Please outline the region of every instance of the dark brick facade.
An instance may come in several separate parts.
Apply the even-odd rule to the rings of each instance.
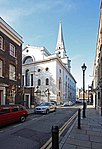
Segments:
[[[2,36],[3,40],[3,50],[0,49],[0,58],[3,62],[3,77],[0,77],[0,86],[5,87],[5,104],[9,104],[10,100],[10,98],[12,98],[10,94],[10,92],[12,89],[15,93],[15,98],[14,103],[21,103],[22,101],[22,94],[21,85],[22,69],[22,43],[20,46],[17,44],[6,35],[0,31],[0,36]],[[10,80],[9,77],[9,66],[11,63],[14,67],[15,65],[16,71],[16,79],[14,80]],[[14,57],[9,54],[10,43],[14,45],[15,47],[15,51],[16,51],[15,55],[17,56]]]

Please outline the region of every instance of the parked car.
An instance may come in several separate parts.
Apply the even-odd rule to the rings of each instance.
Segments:
[[[55,105],[54,105],[50,102],[45,102],[40,104],[34,108],[34,113],[43,113],[48,114],[49,112],[56,111]]]
[[[63,105],[64,106],[70,106],[74,104],[72,101],[66,101],[68,102],[64,102]]]
[[[87,100],[85,99],[86,100],[81,99],[77,99],[76,102],[77,103],[82,103],[82,105],[84,101],[87,105]]]
[[[50,101],[52,105],[53,104],[55,106],[55,110],[57,107],[57,103],[53,101]]]
[[[13,123],[18,121],[23,122],[25,121],[27,116],[28,116],[28,112],[24,106],[20,105],[1,105],[0,108],[0,126],[3,126],[8,124]]]

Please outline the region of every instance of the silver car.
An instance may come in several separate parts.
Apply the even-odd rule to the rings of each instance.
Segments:
[[[50,102],[45,102],[43,103],[42,103],[34,108],[34,113],[43,113],[48,114],[49,112],[56,111],[56,109],[54,105]]]

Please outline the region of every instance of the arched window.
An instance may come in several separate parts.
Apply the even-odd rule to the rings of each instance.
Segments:
[[[25,83],[26,81],[26,86],[29,86],[30,84],[30,79],[29,70],[27,68],[26,73],[26,75],[25,80],[26,78]]]
[[[49,85],[49,80],[50,79],[46,78],[46,85]]]
[[[33,60],[31,56],[28,56],[24,58],[23,63],[24,64],[28,64],[33,62]]]
[[[42,85],[41,84],[41,80],[39,78],[38,80],[38,86]]]

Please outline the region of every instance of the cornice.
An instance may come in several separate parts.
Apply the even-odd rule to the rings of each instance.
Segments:
[[[20,46],[23,42],[22,40],[23,38],[12,28],[0,17],[0,31],[3,33],[12,40],[18,45]]]

